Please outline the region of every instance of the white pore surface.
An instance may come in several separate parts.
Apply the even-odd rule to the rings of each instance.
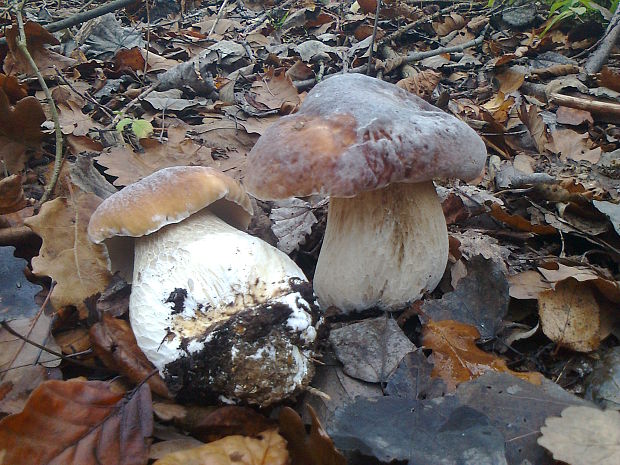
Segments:
[[[432,291],[440,281],[446,266],[448,255],[448,238],[445,218],[432,181],[417,184],[399,183],[377,190],[363,193],[353,198],[331,198],[328,213],[328,222],[313,282],[315,292],[321,308],[338,307],[343,314],[375,307],[390,311],[398,310],[420,298],[425,291]]]
[[[192,339],[187,349],[190,353],[204,348],[205,332],[215,323],[225,319],[239,311],[280,297],[290,304],[293,310],[288,325],[306,337],[312,336],[311,319],[303,307],[308,305],[297,292],[285,297],[291,290],[289,284],[289,278],[306,279],[302,271],[287,255],[259,239],[251,236],[228,225],[208,210],[204,210],[177,224],[169,225],[150,235],[136,240],[133,283],[130,301],[130,321],[139,346],[148,358],[161,372],[166,365],[187,353],[181,346],[182,337]],[[173,314],[173,303],[165,302],[175,289],[186,289],[187,295],[183,312]]]

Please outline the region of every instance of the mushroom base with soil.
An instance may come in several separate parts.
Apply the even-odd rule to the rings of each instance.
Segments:
[[[432,291],[438,284],[444,272],[448,256],[448,236],[444,214],[432,181],[417,183],[402,183],[392,184],[382,189],[364,192],[352,198],[330,197],[327,226],[314,278],[314,289],[322,309],[333,306],[346,313],[376,307],[386,310],[400,310],[405,305],[418,299],[427,291]]]
[[[264,405],[280,400],[297,392],[308,384],[314,372],[310,360],[316,337],[319,315],[310,288],[301,270],[287,255],[264,242],[236,229],[205,209],[176,224],[170,224],[147,236],[136,238],[132,291],[130,299],[130,320],[139,346],[160,372],[172,392],[184,398],[208,400],[218,397]]]

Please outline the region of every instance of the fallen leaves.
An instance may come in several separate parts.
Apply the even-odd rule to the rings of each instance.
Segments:
[[[252,95],[251,104],[264,111],[276,110],[281,114],[288,114],[294,111],[298,107],[301,102],[297,90],[293,84],[291,78],[287,76],[284,69],[270,69],[263,76],[252,83]]]
[[[153,426],[150,391],[147,385],[143,385],[125,395],[112,390],[109,383],[97,381],[46,381],[34,391],[22,412],[0,420],[0,452],[4,452],[4,464],[36,465],[52,463],[67,465],[94,465],[103,463],[121,465],[144,465],[148,456],[148,446],[146,440],[152,433]]]
[[[425,325],[423,332],[423,340],[424,346],[433,350],[434,369],[431,376],[443,378],[449,390],[453,391],[458,384],[475,378],[490,370],[510,373],[534,384],[541,384],[541,374],[532,372],[528,373],[519,373],[509,370],[505,361],[494,355],[483,351],[476,346],[475,342],[481,336],[475,327],[454,321],[445,320],[437,322],[430,322]]]
[[[542,436],[538,438],[538,443],[550,451],[553,455],[554,459],[574,465],[615,465],[620,462],[620,413],[615,410],[602,411],[591,407],[581,406],[571,406],[563,410],[560,417],[549,417],[541,429]]]
[[[103,361],[106,366],[128,377],[134,384],[138,384],[146,380],[153,392],[163,397],[171,397],[166,386],[157,373],[153,374],[155,368],[139,348],[134,335],[128,323],[124,320],[118,319],[104,312],[101,321],[93,325],[90,329],[90,337],[95,354]]]
[[[104,245],[92,243],[88,238],[86,231],[90,217],[101,201],[96,195],[78,191],[70,198],[57,198],[44,204],[38,215],[25,220],[25,224],[44,240],[38,256],[32,259],[33,272],[38,275],[51,277],[56,283],[51,295],[51,303],[57,309],[68,306],[74,306],[80,309],[85,309],[84,300],[88,297],[104,290],[111,277],[108,267],[107,252]]]
[[[290,462],[286,446],[286,442],[274,429],[259,434],[257,438],[235,435],[226,437],[199,447],[169,454],[157,461],[152,465],[237,465],[286,465]]]

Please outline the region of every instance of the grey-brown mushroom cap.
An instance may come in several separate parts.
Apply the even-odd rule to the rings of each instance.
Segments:
[[[316,85],[308,95],[296,114],[282,117],[265,131],[249,154],[244,185],[253,195],[264,200],[319,194],[350,198],[360,192],[382,188],[394,182],[421,182],[436,178],[457,178],[468,180],[476,178],[482,171],[486,158],[485,144],[475,131],[465,123],[393,84],[360,74],[345,74],[332,77]]]
[[[226,222],[239,229],[247,229],[252,213],[251,201],[244,188],[239,182],[212,168],[199,166],[175,166],[160,170],[123,189],[104,200],[91,217],[88,228],[88,235],[93,242],[98,243],[115,236],[140,237],[152,233],[169,224],[176,223],[207,207]]]

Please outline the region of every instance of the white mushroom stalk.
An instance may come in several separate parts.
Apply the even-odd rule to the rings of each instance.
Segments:
[[[351,198],[331,197],[325,234],[314,278],[314,288],[322,308],[336,306],[344,312],[350,312],[362,308],[376,307],[387,310],[401,308],[406,303],[416,301],[425,291],[432,291],[441,280],[448,258],[448,236],[444,215],[432,181],[420,183],[405,183],[393,184],[381,189],[365,192]]]
[[[263,241],[236,229],[206,209],[179,223],[168,225],[156,232],[136,239],[132,291],[130,299],[130,319],[138,344],[148,358],[165,377],[166,366],[182,357],[198,353],[213,336],[211,330],[234,315],[249,308],[280,302],[289,304],[292,312],[286,324],[310,345],[317,336],[310,313],[310,303],[306,302],[299,293],[291,288],[291,280],[305,282],[306,278],[301,270],[287,255]],[[300,357],[291,377],[304,377],[308,367],[304,357]]]

